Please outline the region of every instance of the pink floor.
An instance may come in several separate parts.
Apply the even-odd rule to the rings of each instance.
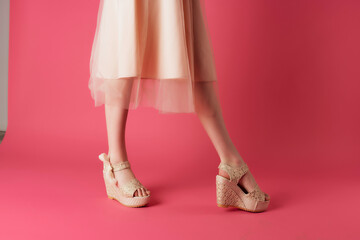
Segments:
[[[133,209],[124,207],[115,201],[107,198],[102,180],[102,166],[97,154],[106,149],[106,142],[104,137],[96,139],[83,139],[77,134],[67,136],[59,136],[47,134],[18,134],[10,130],[0,146],[0,188],[2,193],[0,201],[0,239],[139,239],[145,236],[150,239],[322,239],[357,239],[360,232],[358,226],[360,210],[359,178],[354,170],[347,169],[339,162],[337,169],[329,170],[326,166],[313,168],[308,158],[305,165],[297,169],[276,164],[271,167],[261,167],[261,161],[265,162],[265,157],[257,162],[253,161],[248,163],[261,186],[271,195],[272,201],[267,212],[261,213],[249,213],[233,209],[217,208],[215,197],[215,178],[217,163],[217,156],[204,135],[198,137],[204,144],[185,143],[170,134],[162,133],[163,139],[155,138],[155,144],[164,144],[171,139],[172,144],[166,152],[159,146],[154,148],[144,145],[135,148],[135,137],[129,137],[129,155],[133,162],[133,167],[140,180],[152,191],[153,196],[151,204],[146,208]],[[197,152],[196,148],[209,148],[208,153]],[[184,121],[195,121],[192,117],[181,116]],[[152,134],[147,132],[142,136],[137,136],[142,140]],[[182,137],[190,134],[177,133]],[[269,155],[266,161],[273,161]],[[151,117],[157,119],[155,113]],[[171,131],[170,126],[165,132]]]
[[[210,0],[206,1],[219,81],[221,103],[226,126],[234,143],[250,168],[261,188],[272,197],[268,211],[261,213],[249,213],[238,210],[218,208],[216,204],[215,178],[219,161],[217,154],[195,114],[161,115],[152,109],[141,108],[129,113],[126,134],[127,152],[136,176],[152,193],[151,203],[147,208],[132,209],[124,207],[115,201],[107,198],[102,177],[102,167],[98,154],[108,151],[103,107],[94,108],[87,86],[89,74],[88,66],[98,0],[58,1],[36,0],[10,1],[10,23],[8,129],[0,148],[0,240],[83,239],[274,239],[316,240],[335,239],[359,239],[360,193],[360,131],[359,92],[360,32],[358,27],[360,2],[351,0],[313,1],[224,1]]]

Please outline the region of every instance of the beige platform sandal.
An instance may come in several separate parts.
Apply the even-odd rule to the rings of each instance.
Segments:
[[[121,162],[114,164],[111,163],[109,157],[106,153],[100,153],[99,158],[103,163],[103,175],[107,194],[109,199],[115,199],[123,205],[129,207],[140,207],[144,206],[149,203],[150,195],[142,197],[138,196],[134,196],[135,191],[140,188],[147,189],[135,178],[131,179],[120,186],[118,186],[118,182],[114,174],[115,171],[119,171],[130,167],[129,161]]]
[[[246,190],[238,185],[239,180],[249,171],[247,164],[245,164],[240,167],[234,167],[222,162],[221,162],[218,168],[226,172],[229,176],[230,180],[222,176],[218,175],[216,177],[216,187],[217,205],[220,207],[234,207],[243,210],[251,212],[262,212],[266,210],[271,199],[265,200],[265,196],[270,196],[261,190],[257,183],[255,188],[251,193]]]

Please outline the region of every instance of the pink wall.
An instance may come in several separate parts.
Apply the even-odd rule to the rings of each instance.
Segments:
[[[208,21],[214,48],[224,116],[233,140],[247,159],[271,158],[264,164],[271,163],[293,167],[304,166],[303,160],[321,166],[338,166],[339,158],[343,164],[356,164],[359,157],[359,132],[360,73],[358,65],[360,56],[359,1],[263,1],[259,2],[230,0],[220,2],[213,0],[207,2]],[[91,130],[93,141],[105,141],[103,109],[94,109],[87,89],[89,57],[98,1],[53,1],[12,1],[9,83],[9,135],[21,131],[25,131],[56,135],[72,132],[80,138]],[[145,110],[131,113],[129,128],[143,131],[151,126],[159,124],[166,133],[174,122],[180,127],[175,132],[186,139],[191,134],[183,134],[183,130],[203,134],[197,122],[189,121],[183,122],[181,118],[188,120],[189,116],[175,117],[151,115],[145,123],[142,118]],[[196,143],[206,148],[205,143]]]
[[[265,179],[296,175],[301,179],[304,173],[333,177],[337,170],[348,176],[356,176],[359,170],[360,116],[360,72],[359,68],[360,56],[360,2],[355,0],[307,0],[297,1],[281,0],[271,1],[207,0],[206,7],[214,51],[220,89],[220,99],[227,127],[235,144],[266,190],[275,192],[281,187],[272,185]],[[68,163],[93,167],[94,172],[100,171],[97,155],[108,150],[103,107],[94,109],[88,88],[90,50],[96,22],[98,0],[57,1],[39,0],[11,1],[9,72],[9,118],[8,130],[0,148],[0,159],[4,162],[18,163],[24,166],[55,166]],[[160,166],[170,167],[168,176],[180,185],[186,173],[195,177],[201,167],[204,179],[214,180],[218,159],[215,151],[195,115],[159,115],[153,110],[144,108],[129,112],[127,133],[129,158],[139,158],[134,163],[144,180],[164,173]],[[102,188],[102,181],[97,174],[97,179],[91,180]],[[149,167],[154,167],[153,174],[143,175]]]

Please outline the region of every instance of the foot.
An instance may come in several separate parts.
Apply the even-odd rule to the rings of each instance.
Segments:
[[[117,180],[119,185],[121,186],[121,184],[135,177],[134,173],[132,172],[131,168],[127,168],[119,171],[115,171],[114,173],[115,177]],[[144,188],[140,188],[135,191],[134,196],[144,197],[150,195],[150,191]],[[110,161],[111,163],[115,163],[125,161],[128,159],[122,160],[121,159],[114,157],[110,157]]]
[[[255,188],[257,183],[256,182],[253,176],[249,170],[241,179],[240,177],[238,184],[240,188],[242,188],[245,193],[248,192],[252,192]],[[224,162],[232,166],[239,167],[246,163],[242,160],[238,160],[230,163]],[[230,179],[230,176],[224,171],[220,169],[219,170],[219,175],[228,179]],[[270,196],[269,195],[265,193],[265,200],[270,200]]]

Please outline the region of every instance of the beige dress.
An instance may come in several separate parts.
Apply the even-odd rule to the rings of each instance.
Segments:
[[[171,113],[194,112],[196,101],[209,101],[206,96],[197,96],[197,86],[200,90],[202,84],[209,84],[215,88],[217,80],[211,43],[208,32],[203,0],[100,0],[95,34],[92,47],[90,62],[90,77],[88,85],[96,107],[105,104],[115,104],[130,109],[134,109],[141,105],[155,108],[161,113]]]

